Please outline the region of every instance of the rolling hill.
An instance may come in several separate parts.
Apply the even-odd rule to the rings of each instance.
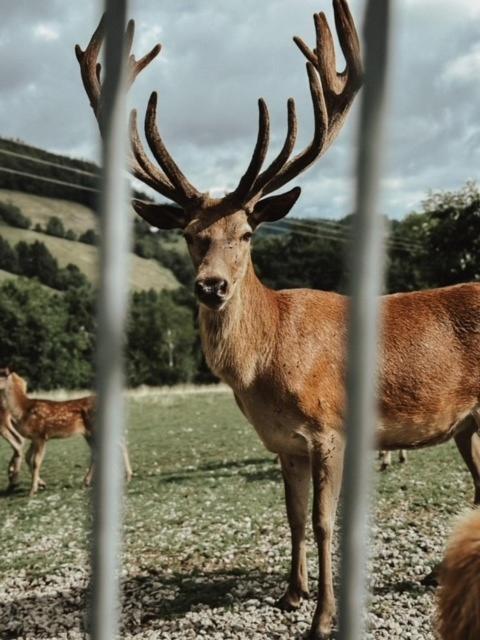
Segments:
[[[50,217],[56,216],[62,220],[66,229],[70,229],[78,235],[89,229],[96,229],[97,219],[93,210],[84,205],[70,201],[14,191],[0,189],[0,201],[15,203],[32,222],[32,227],[38,224],[44,227]],[[26,230],[0,224],[0,235],[12,245],[24,241],[30,244],[36,241],[43,242],[58,262],[61,268],[70,263],[76,265],[92,283],[97,281],[98,249],[94,246],[55,237],[32,230]],[[130,254],[131,266],[130,287],[134,290],[154,289],[158,291],[177,288],[179,284],[173,273],[154,260],[149,260]]]

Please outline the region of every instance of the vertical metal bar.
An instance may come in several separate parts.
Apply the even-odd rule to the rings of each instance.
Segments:
[[[125,96],[125,69],[124,40],[127,0],[106,0],[107,27],[105,57],[105,79],[102,97],[103,167],[100,209],[101,235],[100,288],[98,306],[97,388],[98,394],[95,452],[96,464],[93,503],[94,516],[92,550],[92,589],[91,632],[93,640],[113,640],[118,634],[118,607],[122,516],[121,509],[123,478],[120,444],[124,432],[123,373],[122,359],[124,326],[127,308],[128,282],[128,250],[130,238],[130,217],[128,209],[129,190],[125,173],[127,153],[127,120]]]
[[[340,606],[340,640],[360,640],[363,632],[363,621],[366,597],[366,575],[368,552],[368,523],[369,499],[372,482],[372,455],[377,417],[376,396],[377,389],[376,366],[379,320],[379,298],[383,276],[383,224],[378,212],[379,179],[382,154],[383,119],[385,107],[390,5],[390,0],[369,0],[367,4],[364,29],[365,59],[365,78],[359,132],[359,145],[357,163],[356,213],[353,232],[351,258],[352,267],[347,380],[347,393],[346,448],[344,482],[344,514],[342,532],[342,560]]]

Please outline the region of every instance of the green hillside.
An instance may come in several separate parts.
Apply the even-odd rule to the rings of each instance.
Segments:
[[[60,238],[53,237],[45,234],[4,225],[0,225],[0,235],[12,245],[24,241],[30,244],[36,241],[44,243],[53,256],[57,259],[60,267],[65,267],[70,263],[77,266],[92,283],[97,281],[97,269],[98,249],[93,246]],[[151,288],[158,291],[165,289],[173,289],[178,287],[178,282],[172,272],[165,268],[153,260],[147,260],[131,254],[131,266],[130,287],[135,290],[145,290]],[[65,216],[65,222],[69,221],[68,212]],[[27,213],[27,209],[23,210]]]
[[[5,189],[0,189],[0,202],[10,202],[20,208],[23,213],[32,221],[32,229],[38,223],[44,228],[50,217],[55,216],[59,218],[63,221],[65,228],[73,230],[77,235],[89,229],[95,229],[97,225],[97,218],[92,209],[84,205],[66,200],[41,196],[17,191],[12,191]]]

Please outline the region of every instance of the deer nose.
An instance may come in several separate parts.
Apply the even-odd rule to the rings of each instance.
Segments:
[[[200,301],[210,306],[217,306],[224,301],[228,291],[228,282],[222,278],[211,277],[207,278],[197,279],[195,283],[195,292]]]

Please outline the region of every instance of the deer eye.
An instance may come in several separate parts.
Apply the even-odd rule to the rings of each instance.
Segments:
[[[241,239],[246,242],[249,242],[251,239],[253,234],[251,233],[253,232],[247,232],[245,233],[244,233]]]
[[[184,236],[185,239],[187,244],[190,245],[193,243],[193,237],[189,234],[185,233]]]

